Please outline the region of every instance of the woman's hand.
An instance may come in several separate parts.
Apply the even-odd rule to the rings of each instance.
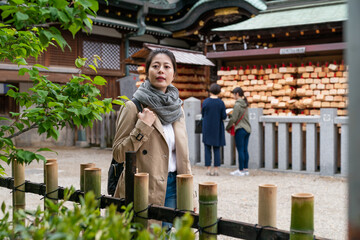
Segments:
[[[153,111],[149,110],[148,108],[144,108],[143,111],[138,113],[138,118],[148,125],[148,126],[152,126],[156,119],[156,116]]]

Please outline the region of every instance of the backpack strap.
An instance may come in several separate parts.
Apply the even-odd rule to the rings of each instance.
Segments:
[[[137,99],[133,98],[130,100],[136,105],[138,112],[142,112],[143,110],[142,104],[137,100]]]

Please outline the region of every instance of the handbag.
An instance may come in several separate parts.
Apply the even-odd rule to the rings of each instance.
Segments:
[[[201,134],[202,132],[202,121],[204,120],[200,119],[199,120],[195,120],[195,133],[197,134]]]
[[[115,191],[121,174],[124,168],[124,162],[119,163],[113,158],[111,162],[111,164],[109,168],[108,173],[107,190],[109,195],[114,196]],[[138,112],[142,112],[143,109],[142,106],[139,101],[134,98],[131,101],[136,105]]]
[[[227,130],[227,131],[231,136],[235,136],[235,126],[241,121],[245,114],[245,112],[244,112],[240,119],[236,122],[238,123],[232,125],[230,129]]]

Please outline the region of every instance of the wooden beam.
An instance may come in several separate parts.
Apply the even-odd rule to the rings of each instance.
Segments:
[[[346,49],[346,43],[344,42],[340,42],[338,43],[319,44],[313,45],[291,46],[286,47],[282,47],[263,49],[258,49],[240,50],[232,51],[212,52],[208,52],[205,56],[210,59],[215,59],[222,58],[220,59],[233,58],[238,58],[252,56],[257,56],[276,55],[280,55],[280,49],[298,48],[302,48],[305,47],[305,53],[300,55],[307,55],[305,54],[309,53],[328,51],[335,51],[342,50]],[[289,55],[298,55],[300,54],[286,54]]]

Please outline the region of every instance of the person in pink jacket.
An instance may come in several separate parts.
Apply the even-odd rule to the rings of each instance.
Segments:
[[[113,146],[113,156],[116,161],[121,162],[125,161],[125,152],[130,151],[135,151],[138,171],[149,173],[149,202],[158,205],[176,208],[176,174],[191,174],[191,168],[189,159],[188,144],[188,140],[185,122],[185,116],[182,107],[182,101],[179,97],[178,89],[171,84],[176,76],[177,70],[176,61],[173,53],[165,49],[158,49],[151,52],[147,59],[145,68],[147,74],[147,78],[133,95],[143,106],[143,111],[138,113],[136,106],[132,101],[127,101],[125,105],[120,109]],[[116,188],[114,197],[124,197],[124,170],[123,171]]]

